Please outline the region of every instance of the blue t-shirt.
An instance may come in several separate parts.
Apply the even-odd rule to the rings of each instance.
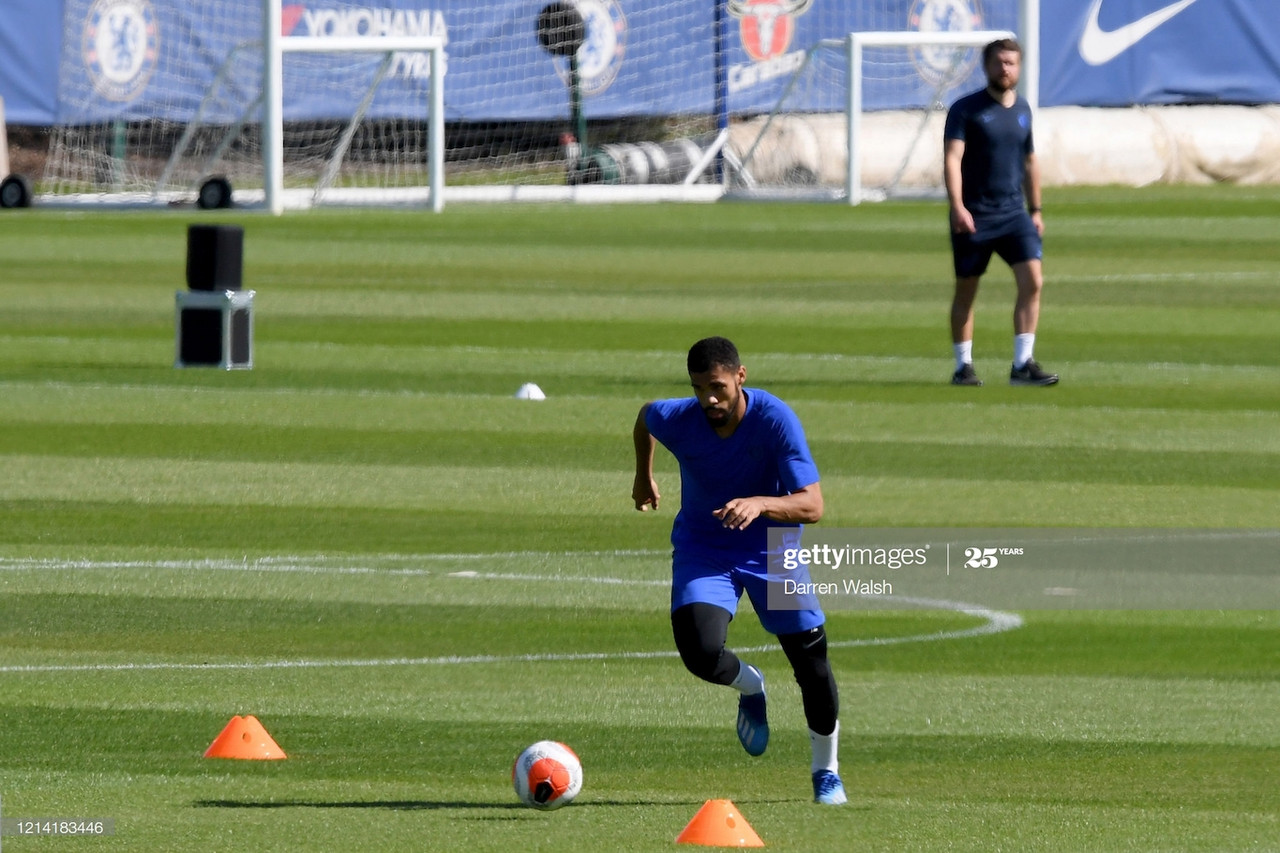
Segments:
[[[965,145],[961,166],[962,196],[965,207],[977,218],[998,218],[1023,212],[1025,202],[1023,184],[1026,157],[1034,151],[1032,135],[1032,113],[1027,101],[1019,95],[1012,106],[1004,107],[984,89],[958,99],[947,112],[943,139],[964,141]]]
[[[733,499],[756,496],[782,496],[819,482],[819,474],[808,447],[800,420],[783,401],[763,390],[743,388],[747,401],[746,411],[734,434],[722,439],[709,424],[696,398],[671,399],[652,402],[646,412],[645,423],[650,433],[676,457],[681,470],[682,506],[674,521],[671,542],[677,548],[715,548],[756,555],[766,552],[768,527],[785,526],[761,515],[744,530],[729,530],[711,513]]]

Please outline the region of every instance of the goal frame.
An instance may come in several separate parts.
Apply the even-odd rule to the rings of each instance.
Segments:
[[[848,89],[846,107],[847,117],[847,161],[845,194],[848,205],[857,206],[863,199],[861,157],[860,147],[863,106],[863,53],[865,47],[927,47],[936,46],[981,47],[993,41],[1006,38],[1016,38],[1016,34],[1009,30],[974,30],[931,33],[912,31],[884,31],[850,32],[843,41],[846,51]],[[841,39],[822,43],[829,47],[841,45]]]
[[[284,212],[283,59],[285,53],[316,53],[357,52],[391,54],[398,51],[429,53],[430,72],[428,118],[428,179],[430,207],[436,213],[444,209],[444,40],[438,37],[386,36],[356,37],[303,37],[282,35],[282,0],[264,0],[263,30],[264,60],[262,91],[264,96],[263,133],[264,205],[274,216]]]

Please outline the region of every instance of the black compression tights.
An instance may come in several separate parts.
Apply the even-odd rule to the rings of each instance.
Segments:
[[[695,603],[681,607],[671,613],[674,640],[682,660],[688,670],[699,678],[715,684],[728,685],[737,677],[741,663],[738,657],[725,646],[731,614],[723,608],[711,604]],[[807,722],[814,732],[824,735],[833,732],[838,718],[838,692],[827,654],[827,641],[824,628],[820,626],[813,630],[777,636],[791,664],[796,681],[800,688]]]

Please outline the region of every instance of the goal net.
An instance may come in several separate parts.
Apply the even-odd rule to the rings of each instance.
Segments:
[[[864,170],[854,185],[911,187],[922,170],[940,174],[939,160],[923,146],[935,132],[923,122],[972,77],[974,52],[941,42],[864,45],[856,75],[850,76],[848,33],[905,32],[919,37],[1015,28],[1022,7],[1038,0],[562,0],[63,0],[57,111],[36,199],[148,203],[214,202],[229,185],[236,201],[272,208],[329,203],[442,204],[444,197],[461,200],[718,198],[727,188],[848,193],[849,164]],[[877,146],[892,149],[897,160],[884,177]],[[848,158],[851,115],[864,126],[853,131],[860,156]],[[889,121],[910,129],[905,139],[879,125]],[[849,108],[854,92],[864,98],[859,109]]]
[[[946,110],[958,95],[986,85],[981,65],[981,48],[992,41],[1015,36],[1008,30],[855,32],[840,39],[823,40],[809,50],[769,113],[735,127],[735,146],[740,152],[735,184],[748,194],[845,199],[851,204],[894,197],[934,197],[943,196],[942,139]],[[895,109],[868,110],[868,101],[887,85],[895,94]]]
[[[145,0],[66,0],[66,34],[60,65],[64,120],[51,131],[40,202],[144,204],[194,202],[213,207],[234,202],[266,206],[274,211],[330,203],[427,204],[437,208],[442,204],[444,39],[434,34],[433,12],[402,16],[392,36],[378,31],[355,38],[341,34],[348,28],[339,21],[308,38],[283,35],[300,22],[281,14],[304,15],[301,6],[281,6],[279,0],[168,2]]]

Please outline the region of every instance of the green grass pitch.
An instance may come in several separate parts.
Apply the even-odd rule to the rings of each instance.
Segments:
[[[774,741],[763,758],[747,758],[733,735],[733,695],[694,680],[674,657],[666,615],[669,529],[680,486],[670,457],[659,455],[660,513],[632,510],[630,425],[642,401],[687,393],[682,357],[691,341],[711,333],[736,339],[754,383],[788,399],[804,421],[822,474],[829,526],[1276,528],[1280,497],[1280,188],[1063,189],[1046,193],[1046,286],[1037,357],[1064,379],[1055,389],[1007,387],[1013,282],[996,262],[979,295],[975,359],[986,388],[950,388],[949,259],[941,204],[452,207],[444,212],[319,212],[275,218],[255,214],[7,212],[0,220],[0,791],[5,850],[665,850],[706,799],[731,798],[771,850],[1280,851],[1280,625],[1275,596],[1249,611],[1026,610],[1019,629],[982,633],[983,618],[947,609],[830,614],[842,700],[841,768],[851,802],[841,809],[812,805],[803,715],[786,663],[746,606],[729,635],[769,677]],[[193,221],[244,225],[246,286],[256,290],[254,370],[174,369],[174,292],[184,288],[186,226]],[[587,781],[577,803],[551,814],[518,807],[508,781],[510,763],[525,744],[564,739],[582,756]],[[203,759],[202,752],[234,714],[255,714],[290,757],[273,763]],[[77,842],[14,836],[12,818],[111,818],[114,836]],[[513,400],[522,382],[538,382],[547,401]]]

